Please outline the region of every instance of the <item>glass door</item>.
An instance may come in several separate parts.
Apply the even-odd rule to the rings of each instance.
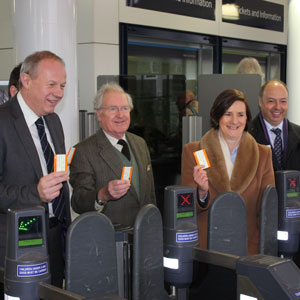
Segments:
[[[143,137],[147,142],[152,160],[158,205],[162,211],[163,196],[165,186],[181,183],[182,124],[182,116],[189,114],[198,114],[198,75],[203,74],[213,74],[213,65],[214,39],[203,35],[129,25],[124,25],[125,29],[121,28],[120,32],[126,32],[127,48],[121,47],[120,54],[126,64],[121,64],[121,73],[127,72],[126,76],[135,76],[135,83],[128,84],[128,91],[133,97],[135,107],[131,115],[132,119],[131,126],[129,130]],[[189,111],[186,107],[186,102],[195,104]]]
[[[222,41],[222,74],[236,74],[240,62],[245,58],[253,58],[257,61],[260,66],[262,71],[263,77],[262,83],[271,79],[280,79],[285,82],[286,77],[285,73],[286,57],[286,46],[267,44],[255,42],[238,40],[223,38]]]

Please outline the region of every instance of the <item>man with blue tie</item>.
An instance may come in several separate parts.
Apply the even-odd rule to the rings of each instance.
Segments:
[[[63,129],[58,115],[54,113],[55,106],[63,99],[66,82],[66,74],[63,60],[52,52],[46,51],[41,51],[28,56],[23,62],[20,73],[20,90],[12,99],[0,106],[0,221],[0,266],[4,264],[6,236],[6,214],[8,209],[15,209],[36,206],[44,206],[46,212],[48,249],[50,261],[50,268],[53,285],[61,287],[63,282],[64,272],[64,238],[66,230],[70,222],[69,192],[67,184],[68,177],[67,172],[53,172],[53,154],[64,154],[65,150]]]
[[[76,145],[76,151],[70,167],[70,183],[73,187],[72,200],[72,207],[76,213],[80,214],[89,211],[101,210],[107,216],[108,216],[114,225],[130,226],[134,225],[135,217],[142,206],[151,203],[156,204],[153,175],[150,156],[146,142],[140,137],[127,131],[130,124],[130,112],[133,107],[131,96],[127,93],[116,83],[111,82],[103,85],[99,90],[95,98],[94,106],[100,126],[100,128],[97,133]],[[122,173],[123,167],[132,167],[132,177],[131,182],[122,178]]]
[[[275,171],[280,170],[300,170],[300,126],[297,125],[289,121],[286,117],[288,109],[288,90],[285,84],[279,80],[270,80],[263,85],[260,90],[259,99],[260,113],[253,119],[251,127],[249,131],[254,137],[258,143],[272,146],[274,172]]]

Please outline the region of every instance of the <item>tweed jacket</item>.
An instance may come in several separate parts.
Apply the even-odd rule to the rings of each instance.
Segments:
[[[121,159],[115,149],[105,135],[102,129],[99,129],[97,133],[76,145],[76,151],[70,167],[70,183],[73,188],[73,192],[71,201],[73,210],[79,214],[89,211],[94,211],[97,191],[107,185],[109,181],[121,178],[123,164]],[[126,138],[135,156],[139,169],[140,195],[139,200],[133,184],[127,193],[119,199],[110,201],[106,203],[102,212],[110,218],[113,224],[119,224],[125,226],[133,226],[136,215],[142,206],[150,203],[156,204],[153,174],[149,152],[145,141],[140,137],[126,131]]]
[[[226,168],[224,157],[218,137],[218,130],[210,129],[203,137],[200,142],[193,142],[185,145],[182,155],[182,184],[189,186],[197,186],[193,179],[193,169],[196,164],[193,154],[193,152],[201,149],[205,149],[211,166],[207,171],[210,195],[206,208],[197,207],[199,236],[199,243],[201,248],[207,248],[208,209],[214,198],[219,194],[228,191],[232,191],[241,195],[245,202],[247,213],[248,239],[248,250],[249,254],[258,253],[259,233],[259,223],[260,207],[262,194],[267,185],[271,184],[275,186],[272,163],[271,150],[270,148],[256,143],[253,137],[246,132],[243,133],[233,168],[231,180],[229,179]]]

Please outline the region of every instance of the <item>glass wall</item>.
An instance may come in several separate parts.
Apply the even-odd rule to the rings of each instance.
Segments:
[[[265,75],[265,79],[279,78],[285,82],[286,47],[249,41],[231,39],[163,29],[124,24],[120,24],[120,75],[120,83],[133,97],[135,107],[131,115],[132,119],[130,130],[144,138],[149,147],[153,165],[157,198],[159,207],[162,208],[164,189],[166,185],[180,184],[181,180],[180,175],[182,143],[182,117],[188,114],[197,114],[198,104],[198,95],[199,75],[216,73],[235,74],[237,66],[241,59],[248,56],[255,57],[259,62]],[[196,103],[190,111],[186,106],[189,101]]]
[[[198,75],[203,74],[213,74],[213,47],[212,40],[206,36],[155,29],[136,26],[129,26],[127,41],[127,72],[129,77],[134,76],[136,82],[128,84],[128,92],[132,95],[135,107],[131,115],[132,119],[130,131],[142,136],[149,146],[153,167],[158,205],[162,211],[163,196],[165,186],[181,183],[181,177],[182,127],[182,117],[186,115],[198,115]]]
[[[237,68],[240,61],[244,58],[248,57],[252,57],[256,59],[260,65],[264,76],[264,81],[267,81],[271,79],[280,79],[285,81],[284,75],[286,71],[281,69],[285,64],[285,50],[283,46],[246,41],[227,39],[224,38],[222,41],[222,74],[236,74]]]

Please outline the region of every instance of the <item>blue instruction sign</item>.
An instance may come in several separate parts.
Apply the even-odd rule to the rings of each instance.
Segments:
[[[286,212],[286,218],[296,218],[300,217],[300,209],[287,209]]]
[[[18,265],[17,268],[17,276],[20,277],[28,277],[39,276],[48,273],[48,266],[47,262],[44,262],[44,263],[32,265]]]
[[[176,234],[176,241],[177,243],[181,243],[192,242],[198,240],[198,232],[196,231],[192,231],[194,232],[177,233]]]

